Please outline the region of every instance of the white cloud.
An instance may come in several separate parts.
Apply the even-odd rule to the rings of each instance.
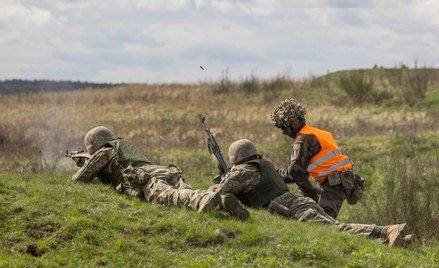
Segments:
[[[269,15],[274,13],[277,7],[277,4],[275,0],[269,1],[271,0],[262,0],[238,1],[216,0],[210,0],[210,4],[214,9],[216,11],[226,14],[241,13],[255,15]]]
[[[188,0],[133,0],[134,3],[136,7],[153,11],[176,11],[182,8],[186,8],[188,5],[190,1]]]
[[[89,2],[59,2],[55,3],[55,7],[60,10],[67,10],[80,9],[84,9],[82,10],[89,8],[91,5],[91,1]]]
[[[50,11],[37,8],[32,6],[28,7],[23,6],[21,3],[11,4],[3,2],[4,3],[0,3],[0,21],[7,23],[16,23],[33,25],[38,26],[42,26],[48,23],[53,19]]]
[[[203,7],[207,4],[207,0],[194,0],[195,7],[198,9],[202,8]]]
[[[345,68],[371,67],[374,63],[390,67],[402,61],[426,60],[428,64],[438,65],[439,57],[439,18],[436,14],[439,9],[439,1],[433,0],[375,0],[365,1],[343,0],[293,0],[289,1],[269,0],[158,0],[107,1],[94,0],[0,0],[0,51],[0,79],[20,78],[25,79],[37,78],[83,80],[103,82],[107,79],[112,82],[195,82],[200,79],[217,79],[221,74],[221,70],[228,68],[235,79],[249,74],[256,69],[265,76],[275,75],[283,70],[286,63],[292,65],[292,75],[320,74]],[[199,65],[205,66],[205,71],[200,72]]]

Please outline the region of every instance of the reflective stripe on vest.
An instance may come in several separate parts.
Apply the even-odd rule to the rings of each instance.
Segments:
[[[326,179],[327,175],[336,171],[340,171],[345,170],[353,168],[352,167],[351,163],[347,156],[343,155],[335,142],[331,133],[312,127],[306,124],[297,135],[296,138],[301,134],[311,135],[316,137],[322,147],[319,153],[311,159],[307,169],[308,172],[315,181],[321,183]]]
[[[330,168],[319,173],[315,179],[316,182],[319,182],[321,178],[329,174],[333,171],[345,165],[350,164],[350,160],[347,158],[346,158],[341,161],[337,163],[332,165]]]
[[[310,172],[318,166],[328,160],[335,156],[342,154],[340,153],[342,152],[338,149],[335,150],[327,154],[313,162],[312,164],[308,166],[307,171]]]

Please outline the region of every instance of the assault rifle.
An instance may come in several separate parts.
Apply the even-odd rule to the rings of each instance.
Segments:
[[[78,167],[82,167],[85,164],[86,160],[86,159],[90,159],[91,155],[87,152],[81,151],[83,150],[75,151],[70,151],[66,150],[65,157],[69,157],[73,159]]]
[[[66,149],[65,157],[69,157],[73,159],[74,158],[81,157],[90,158],[91,156],[88,152],[84,152],[83,150],[74,151],[70,151],[70,154],[68,149],[67,151]]]
[[[213,153],[220,164],[222,168],[222,175],[225,175],[221,181],[220,183],[224,182],[225,176],[229,176],[229,170],[222,156],[221,151],[214,137],[208,128],[204,125],[205,116],[204,116],[200,118],[200,120],[207,135],[207,144],[209,152],[211,155]]]

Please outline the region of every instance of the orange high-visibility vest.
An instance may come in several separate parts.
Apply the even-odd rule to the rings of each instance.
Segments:
[[[336,144],[332,135],[330,132],[324,131],[308,125],[305,125],[301,130],[296,136],[296,140],[300,134],[312,135],[316,137],[319,142],[321,146],[321,151],[315,156],[311,159],[307,169],[308,172],[315,181],[321,183],[326,179],[327,175],[334,172],[339,171],[347,170],[352,168],[351,162],[347,156],[341,154],[341,152]]]

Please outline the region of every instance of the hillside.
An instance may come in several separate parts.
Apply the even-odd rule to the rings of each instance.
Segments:
[[[0,100],[0,170],[0,218],[1,222],[0,263],[4,266],[77,267],[96,266],[117,267],[121,265],[147,267],[269,266],[278,267],[439,267],[439,249],[436,242],[439,237],[438,155],[439,143],[439,78],[435,69],[401,69],[344,70],[321,77],[299,80],[280,75],[268,81],[252,76],[235,83],[223,75],[217,83],[189,85],[124,85],[103,89],[4,95]],[[251,219],[242,223],[221,214],[202,214],[178,208],[165,208],[128,199],[98,181],[85,185],[73,183],[70,179],[75,169],[72,161],[64,157],[65,150],[84,149],[83,139],[88,130],[99,125],[106,126],[117,135],[133,142],[153,163],[166,165],[172,163],[181,167],[188,182],[197,188],[208,188],[216,171],[216,165],[209,155],[206,146],[206,135],[199,121],[199,116],[206,116],[206,126],[210,128],[226,157],[229,144],[242,137],[252,140],[261,154],[268,155],[281,165],[287,164],[290,158],[292,140],[284,136],[271,124],[270,115],[275,105],[287,98],[294,98],[307,104],[307,122],[311,125],[329,131],[334,135],[341,150],[355,162],[355,172],[367,179],[366,190],[362,200],[355,206],[344,205],[338,218],[344,222],[375,223],[380,225],[407,222],[411,231],[419,235],[420,243],[414,247],[390,248],[372,241],[337,232],[330,227],[285,220],[264,211],[251,210]],[[227,241],[216,233],[220,228],[231,241]]]
[[[98,183],[88,184],[73,183],[68,175],[46,174],[38,175],[26,174],[18,175],[4,174],[0,176],[1,189],[0,226],[2,233],[0,240],[0,263],[4,267],[144,267],[358,267],[433,267],[439,264],[437,247],[421,247],[391,248],[377,242],[338,232],[331,227],[282,219],[265,211],[251,210],[251,219],[244,222],[238,221],[223,214],[202,214],[181,208],[168,208],[128,199],[111,188]],[[229,240],[217,234],[216,229],[221,230]]]
[[[13,94],[28,93],[51,92],[78,90],[82,89],[93,88],[108,88],[120,85],[120,84],[94,83],[75,81],[62,81],[40,80],[33,80],[33,81],[17,79],[10,80],[0,81],[0,94],[4,95]]]

